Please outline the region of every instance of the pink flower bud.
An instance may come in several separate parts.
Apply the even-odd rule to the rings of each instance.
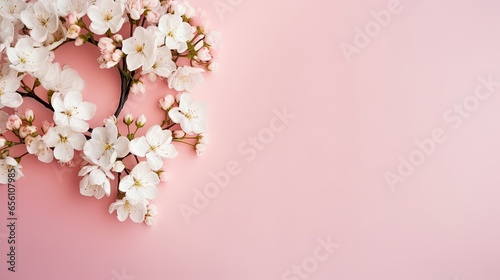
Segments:
[[[114,34],[111,38],[115,43],[120,43],[124,40],[123,39],[122,35],[118,34]]]
[[[116,49],[113,53],[111,57],[113,62],[119,62],[123,56],[123,53],[120,49]]]
[[[22,126],[19,131],[19,135],[21,138],[25,138],[29,135],[30,135],[36,132],[37,130],[38,129],[34,126]]]
[[[205,42],[213,48],[220,48],[221,40],[221,33],[216,31],[211,31],[207,33],[205,37]]]
[[[155,217],[150,216],[146,216],[145,219],[145,224],[148,226],[153,226],[155,223]]]
[[[83,36],[78,36],[80,37],[76,38],[75,42],[75,46],[81,46],[86,43],[87,39]]]
[[[119,172],[118,173],[122,172],[125,168],[125,166],[123,162],[121,161],[116,161],[113,165],[113,169],[111,169],[115,172]]]
[[[22,124],[22,120],[16,115],[10,115],[8,119],[6,124],[6,128],[9,130],[14,130],[19,129]]]
[[[137,80],[133,82],[132,81],[132,85],[129,91],[135,95],[142,94],[146,92],[145,86],[141,80]]]
[[[207,47],[202,47],[197,53],[198,58],[203,61],[210,61],[212,58],[210,51]]]
[[[80,35],[81,27],[73,24],[73,25],[70,26],[67,32],[67,37],[71,39],[75,39]]]
[[[53,122],[49,122],[45,120],[42,123],[42,130],[44,134],[48,132],[47,131],[51,128],[54,127],[54,123]]]
[[[195,150],[197,154],[197,156],[201,156],[206,149],[206,145],[204,144],[198,144],[195,146]]]
[[[180,139],[181,138],[185,137],[186,133],[182,130],[175,130],[173,133],[173,137],[176,138]]]
[[[211,62],[207,67],[208,70],[212,72],[217,72],[219,69],[219,63],[217,62]]]
[[[77,17],[76,12],[70,12],[72,13],[68,14],[67,18],[68,22],[70,25],[74,25],[78,22],[78,18]]]
[[[107,37],[102,37],[99,39],[98,46],[101,52],[101,54],[109,54],[113,53],[116,48],[116,47],[112,38]]]
[[[157,24],[160,16],[158,12],[153,10],[148,10],[146,14],[146,19],[148,23],[153,24]]]
[[[28,122],[32,122],[34,119],[34,112],[30,109],[26,109],[25,113],[24,114],[24,119],[28,121]]]
[[[164,111],[168,111],[173,105],[175,102],[175,98],[170,94],[166,95],[166,96],[159,100],[159,104],[160,108],[164,110]]]
[[[4,138],[0,138],[0,148],[3,148],[6,144],[7,140]]]

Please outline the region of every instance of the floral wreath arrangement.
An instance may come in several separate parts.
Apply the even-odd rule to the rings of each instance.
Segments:
[[[157,196],[158,186],[163,179],[163,160],[176,157],[178,152],[173,142],[191,145],[199,156],[208,144],[204,104],[192,99],[190,92],[203,82],[202,71],[215,71],[218,65],[214,58],[220,45],[220,33],[208,30],[204,14],[194,9],[188,2],[168,0],[0,0],[0,55],[2,62],[0,75],[0,183],[6,184],[23,176],[21,162],[24,156],[33,155],[46,164],[55,161],[74,168],[74,158],[77,150],[83,161],[78,174],[81,178],[79,185],[81,194],[99,199],[112,193],[111,183],[116,181],[116,201],[109,206],[110,214],[116,211],[118,220],[123,222],[128,218],[137,223],[154,224],[158,209],[150,202]],[[101,51],[97,61],[101,69],[117,68],[121,79],[121,91],[118,105],[114,114],[104,120],[102,127],[90,128],[88,121],[94,117],[97,108],[95,104],[83,100],[84,81],[74,69],[54,62],[55,50],[62,45],[71,42],[76,45],[91,44]],[[159,99],[159,108],[164,111],[163,121],[148,128],[143,137],[135,134],[147,124],[144,114],[136,118],[129,114],[119,116],[130,94],[146,94],[145,79],[152,81],[164,81],[177,95],[168,94]],[[34,99],[53,113],[53,120],[36,124],[33,110],[18,111],[25,97]],[[23,154],[14,157],[12,148],[20,145],[26,148]],[[126,126],[126,133],[119,132],[119,121],[123,130]]]

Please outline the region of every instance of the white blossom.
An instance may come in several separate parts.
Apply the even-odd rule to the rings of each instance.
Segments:
[[[92,103],[83,101],[81,92],[71,91],[63,95],[59,93],[55,93],[52,97],[52,105],[54,109],[54,116],[53,118],[56,125],[63,126],[68,126],[76,132],[86,132],[89,128],[89,124],[85,121],[92,119],[96,111],[96,105]]]
[[[136,223],[141,223],[144,221],[147,210],[146,202],[140,201],[136,203],[132,203],[130,200],[125,197],[125,198],[117,200],[110,205],[109,210],[110,215],[113,211],[117,211],[117,216],[118,220],[122,222],[126,220],[129,216],[132,221]]]
[[[206,117],[206,110],[204,104],[196,101],[192,101],[190,94],[186,93],[183,93],[180,98],[179,107],[172,108],[169,112],[169,116],[175,123],[179,123],[184,131],[189,134],[194,133],[198,134],[204,132],[206,128],[205,115]]]
[[[74,155],[74,150],[82,150],[86,140],[85,136],[81,133],[75,132],[68,126],[56,126],[49,129],[43,137],[46,144],[50,147],[54,147],[54,157],[58,160],[64,163],[69,162],[73,159]]]
[[[158,125],[154,125],[147,131],[146,135],[132,140],[129,145],[130,152],[138,156],[145,157],[147,158],[147,161],[153,170],[159,170],[163,166],[163,162],[162,158],[167,158],[171,159],[177,156],[178,152],[173,144],[171,144],[172,138],[172,132],[169,130],[164,130]]]
[[[129,175],[126,176],[120,181],[119,188],[120,191],[125,192],[126,198],[135,204],[140,202],[146,199],[154,199],[158,193],[157,186],[160,181],[158,175],[151,169],[150,165],[146,162],[140,162],[133,168]]]

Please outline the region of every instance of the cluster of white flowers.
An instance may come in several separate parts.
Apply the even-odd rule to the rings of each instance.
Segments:
[[[202,13],[183,0],[0,0],[0,56],[2,63],[0,70],[0,183],[8,183],[7,171],[14,169],[17,179],[23,176],[21,162],[23,156],[34,155],[42,162],[49,163],[55,160],[60,164],[74,166],[75,156],[83,159],[80,171],[80,194],[100,199],[106,196],[116,195],[116,201],[109,206],[109,213],[116,211],[118,220],[123,221],[130,217],[133,222],[154,225],[157,209],[150,201],[157,196],[159,183],[165,179],[164,160],[176,158],[178,152],[173,143],[188,144],[200,156],[205,150],[209,140],[206,131],[206,112],[204,104],[192,99],[191,93],[203,82],[202,72],[217,70],[217,51],[220,47],[220,33],[209,29]],[[96,115],[97,105],[84,100],[84,81],[74,69],[56,62],[56,48],[71,42],[76,46],[90,44],[99,49],[100,55],[96,60],[102,70],[116,68],[121,78],[120,102],[115,114],[105,119],[101,127],[90,128],[89,121]],[[144,79],[163,82],[178,95],[167,94],[156,100],[165,117],[162,123],[145,128],[146,116],[135,117],[129,114],[119,118],[129,94],[147,94]],[[25,98],[32,98],[54,113],[52,120],[35,121],[35,114],[31,109],[19,110]],[[19,156],[13,156],[12,148],[23,144],[27,150]],[[145,129],[144,137],[137,134],[140,129]]]

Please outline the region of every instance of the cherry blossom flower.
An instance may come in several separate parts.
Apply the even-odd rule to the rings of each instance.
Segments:
[[[58,16],[55,10],[52,6],[52,1],[46,0],[39,0],[35,2],[29,2],[27,8],[20,13],[21,19],[24,24],[30,29],[30,35],[35,41],[40,42],[44,42],[47,38],[49,34],[56,32],[58,28],[59,22]]]
[[[93,137],[84,144],[84,153],[86,156],[99,162],[99,166],[107,166],[114,163],[117,158],[121,158],[127,155],[129,151],[128,149],[129,141],[125,136],[118,137],[118,129],[115,123],[108,119],[105,123],[105,127],[100,127],[94,128],[91,135]]]
[[[109,30],[113,33],[117,33],[121,28],[124,22],[125,22],[124,11],[125,8],[121,0],[97,0],[94,5],[90,6],[87,11],[88,16],[91,20],[90,29],[93,32],[98,35],[103,35]]]
[[[92,103],[82,101],[82,93],[75,91],[70,91],[64,96],[59,93],[55,93],[52,97],[52,105],[54,109],[54,122],[60,126],[68,126],[76,132],[86,132],[89,128],[89,124],[85,121],[92,119],[96,111],[96,105]]]
[[[141,223],[144,221],[147,210],[146,202],[140,201],[136,203],[133,203],[126,197],[122,199],[118,199],[110,205],[109,210],[110,214],[116,211],[118,220],[122,222],[126,220],[129,216],[132,221],[136,223]]]
[[[13,114],[9,116],[7,121],[6,124],[6,128],[9,130],[16,130],[20,128],[22,124],[22,120],[15,114]]]
[[[185,91],[190,92],[198,85],[203,84],[203,78],[201,74],[204,70],[200,68],[196,68],[187,66],[182,66],[184,67],[180,67],[175,71],[168,78],[168,84],[169,88],[174,89],[179,92]]]
[[[172,108],[169,112],[169,116],[175,123],[179,123],[184,131],[189,134],[194,133],[198,134],[204,132],[206,128],[206,124],[205,120],[206,110],[204,104],[196,101],[192,101],[191,95],[187,93],[183,93],[180,98],[180,102],[179,107]]]
[[[73,69],[68,66],[63,67],[57,62],[55,63],[48,63],[41,69],[35,74],[39,79],[42,85],[45,89],[50,90],[54,92],[59,92],[65,94],[71,91],[76,91],[80,92],[83,90],[85,83],[77,71]]]
[[[159,20],[158,27],[161,32],[165,35],[165,44],[169,49],[176,50],[181,53],[187,50],[187,42],[193,34],[192,26],[188,23],[183,21],[182,17],[178,15],[167,14],[162,16]]]
[[[11,21],[6,18],[2,15],[0,13],[0,52],[1,52],[14,41],[14,26]]]
[[[58,15],[64,17],[71,15],[73,16],[75,21],[83,17],[87,12],[87,10],[91,1],[85,0],[56,0],[56,6]]]
[[[7,19],[13,23],[16,23],[20,21],[20,15],[22,11],[26,10],[26,6],[27,6],[26,2],[23,0],[0,0],[0,13]]]
[[[147,69],[152,67],[155,61],[156,51],[156,37],[154,36],[143,27],[137,27],[134,32],[133,36],[127,39],[122,42],[123,45],[122,50],[127,55],[126,60],[128,68],[132,71],[137,69],[142,66]]]
[[[81,133],[75,132],[68,126],[56,126],[49,129],[43,138],[48,147],[54,147],[54,157],[58,160],[64,163],[69,162],[73,159],[74,155],[74,150],[82,150],[86,140],[85,136]]]
[[[46,163],[48,163],[52,162],[53,158],[54,158],[52,149],[49,148],[45,140],[42,136],[38,135],[35,137],[30,137],[32,138],[28,140],[24,140],[27,142],[27,150],[29,153],[37,156],[39,161]]]
[[[135,204],[140,202],[146,199],[154,199],[158,193],[157,186],[160,181],[158,175],[153,171],[148,163],[143,161],[137,164],[132,170],[129,175],[125,176],[120,182],[119,186],[119,190],[126,193],[126,198]]]
[[[24,175],[22,171],[22,166],[13,158],[8,156],[8,157],[0,159],[0,184],[8,184],[9,182],[9,173],[13,172],[15,174],[13,178],[14,180],[18,180],[20,178],[24,176]]]
[[[0,108],[7,107],[12,108],[16,108],[20,106],[23,102],[21,95],[17,91],[20,85],[20,81],[17,77],[11,76],[5,76],[0,79]]]
[[[147,158],[147,161],[153,170],[159,170],[163,166],[163,162],[162,158],[167,158],[171,159],[177,156],[178,153],[174,145],[171,144],[172,138],[172,132],[169,130],[164,130],[158,125],[154,125],[147,131],[146,135],[132,140],[129,145],[130,152],[138,156]]]
[[[126,9],[130,16],[133,20],[139,20],[142,14],[144,13],[145,9],[144,5],[142,0],[126,0]]]
[[[83,177],[80,181],[79,185],[80,189],[80,193],[85,196],[93,196],[98,199],[101,199],[105,195],[110,197],[111,191],[110,179],[112,180],[116,177],[111,173],[110,169],[104,168],[98,165],[91,164],[82,167],[78,174],[78,175]]]
[[[19,72],[27,72],[32,73],[40,69],[44,62],[48,60],[49,56],[48,49],[44,47],[35,47],[31,39],[29,38],[20,38],[14,47],[8,47],[7,52],[8,58],[11,64],[10,67],[14,69]]]
[[[150,81],[155,81],[157,75],[164,78],[168,78],[173,71],[177,68],[176,64],[172,60],[171,50],[164,46],[157,49],[156,57],[152,66],[148,68],[147,67],[143,67],[141,75],[147,75]]]

